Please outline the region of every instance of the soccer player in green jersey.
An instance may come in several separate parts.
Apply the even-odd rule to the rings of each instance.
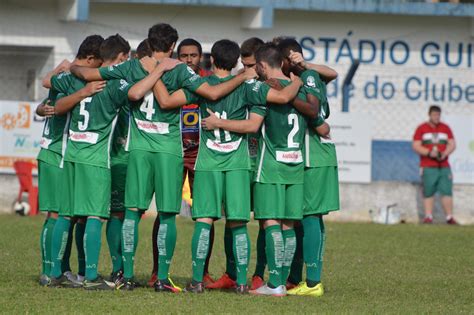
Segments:
[[[325,243],[325,233],[323,216],[328,213],[339,209],[339,197],[337,159],[334,143],[327,136],[330,127],[323,121],[329,117],[329,107],[326,94],[326,85],[321,79],[318,72],[310,69],[306,70],[302,67],[300,59],[302,52],[301,47],[296,40],[288,38],[280,41],[278,47],[285,58],[283,71],[287,73],[291,71],[297,73],[303,81],[308,92],[318,99],[319,109],[318,117],[308,117],[310,127],[305,136],[304,200],[302,225],[305,233],[297,236],[298,241],[302,250],[297,255],[302,257],[306,265],[306,281],[302,281],[302,264],[298,265],[300,260],[295,258],[288,282],[299,285],[288,291],[288,295],[323,296],[324,290],[321,280],[321,275]]]
[[[302,151],[303,139],[306,126],[306,121],[292,105],[287,102],[286,105],[270,106],[262,109],[260,113],[252,116],[247,120],[239,122],[222,119],[203,120],[202,124],[209,128],[209,121],[217,127],[236,132],[256,132],[262,123],[262,137],[260,141],[254,190],[254,204],[255,218],[264,220],[266,239],[266,254],[269,267],[270,278],[267,284],[250,292],[254,294],[281,296],[286,295],[286,289],[284,284],[288,275],[296,244],[292,221],[302,218],[303,190],[303,155]],[[282,86],[288,86],[291,81],[281,72],[282,58],[275,46],[271,44],[265,44],[256,53],[257,68],[260,76],[265,79],[276,79]],[[306,102],[304,90],[300,90],[297,97]],[[291,74],[291,79],[301,84],[301,80]]]
[[[62,196],[67,207],[72,210],[74,216],[87,217],[84,239],[84,248],[86,255],[86,266],[84,288],[90,290],[107,290],[115,288],[115,284],[102,279],[97,272],[101,243],[101,233],[103,222],[110,216],[111,176],[110,168],[111,164],[110,156],[111,142],[118,114],[122,107],[128,107],[128,89],[130,85],[124,80],[111,80],[105,86],[105,82],[96,82],[98,88],[92,91],[83,81],[73,77],[70,86],[62,93],[69,95],[57,101],[57,107],[67,106],[72,108],[68,143],[64,159],[64,179]],[[128,59],[130,47],[127,41],[117,34],[106,39],[100,48],[101,56],[104,61],[104,66],[112,66]]]
[[[60,90],[51,85],[51,76],[61,86],[67,88],[70,82],[65,72],[52,71],[46,75],[42,82],[44,86],[50,88],[49,99],[53,107],[48,114],[53,116],[46,121],[41,143],[42,148],[38,156],[40,167],[39,191],[40,207],[42,203],[54,201],[57,207],[58,217],[50,231],[42,243],[48,252],[49,246],[51,266],[49,286],[75,287],[80,286],[81,276],[81,270],[85,269],[84,252],[82,246],[78,247],[79,270],[77,278],[71,276],[69,262],[72,240],[73,223],[68,212],[64,211],[58,190],[62,183],[63,171],[61,167],[61,163],[64,153],[69,125],[69,115],[57,115],[56,100],[60,94]],[[81,44],[75,59],[71,64],[89,67],[98,67],[102,62],[100,55],[99,48],[104,39],[98,35],[93,35],[87,37]],[[79,230],[76,226],[76,235]]]

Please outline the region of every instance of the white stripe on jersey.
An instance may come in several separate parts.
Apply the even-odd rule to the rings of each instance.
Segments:
[[[306,128],[305,133],[305,165],[306,167],[310,167],[310,153],[309,136],[309,128]]]
[[[129,149],[130,138],[131,124],[132,114],[133,113],[129,112],[129,123],[127,135],[127,139],[125,147],[125,151],[127,151],[128,153]],[[131,109],[130,110],[131,112]]]
[[[257,173],[256,182],[260,182],[261,170],[262,170],[263,162],[264,155],[266,147],[265,142],[265,123],[264,123],[261,128],[262,136],[263,137],[262,142],[263,142],[262,149]]]
[[[117,110],[117,114],[114,119],[113,118],[111,130],[109,135],[107,153],[108,163],[107,163],[109,170],[110,168],[110,154],[111,144],[115,129],[118,118],[118,115],[120,110]]]
[[[67,115],[65,126],[63,130],[62,143],[62,147],[61,152],[62,156],[60,164],[60,168],[63,168],[64,162],[64,158],[66,151],[67,147],[67,143],[69,132],[70,116],[70,112],[68,112]]]

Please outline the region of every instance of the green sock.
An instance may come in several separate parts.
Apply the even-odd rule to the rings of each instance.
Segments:
[[[69,229],[71,224],[69,217],[60,216],[57,220],[54,228],[51,243],[51,255],[52,259],[51,276],[57,278],[58,278],[62,275],[62,271],[61,267],[64,254],[67,245],[69,233]]]
[[[290,271],[290,274],[288,280],[293,284],[299,284],[302,280],[302,274],[304,261],[303,258],[303,243],[304,231],[302,225],[297,225],[294,229],[296,237],[296,249]]]
[[[286,230],[283,230],[282,233],[284,244],[284,257],[282,267],[282,276],[281,278],[282,284],[286,285],[290,271],[296,249],[296,237],[294,229],[290,229]]]
[[[107,223],[106,228],[106,236],[110,254],[112,262],[113,272],[116,272],[123,269],[121,246],[121,241],[122,221],[118,217],[111,216]]]
[[[304,246],[303,253],[304,259],[306,266],[306,274],[307,281],[320,282],[321,276],[322,258],[322,254],[324,247],[324,226],[321,218],[314,216],[306,216],[303,220],[304,229],[303,248]]]
[[[235,259],[236,265],[236,273],[237,271],[236,279],[237,285],[245,285],[247,282],[247,277],[248,267],[250,255],[250,242],[247,229],[247,224],[240,226],[232,228],[233,242],[233,251]]]
[[[234,280],[236,279],[236,268],[235,259],[233,251],[233,241],[232,230],[228,227],[226,225],[224,235],[224,245],[226,260],[226,272],[231,279]]]
[[[86,222],[76,222],[75,233],[75,242],[77,251],[78,265],[78,274],[82,276],[85,276],[86,263],[85,262],[84,239],[84,235],[86,226]]]
[[[88,218],[86,224],[84,236],[84,247],[86,259],[86,267],[85,278],[90,281],[95,280],[98,276],[98,267],[101,245],[102,227],[103,223],[101,219],[95,218]]]
[[[132,279],[134,275],[134,262],[135,254],[138,243],[138,226],[141,216],[141,212],[127,209],[125,213],[125,217],[122,226],[122,255],[124,275],[124,279]]]
[[[206,260],[209,249],[210,241],[210,229],[213,226],[204,222],[196,222],[192,240],[192,269],[193,273],[192,280],[198,282],[203,282],[204,266]]]
[[[47,218],[44,222],[42,230],[40,236],[40,246],[42,262],[42,270],[41,274],[43,275],[47,275],[47,270],[46,251],[46,236],[48,232],[49,222],[49,218]]]
[[[265,241],[265,229],[259,229],[257,239],[257,243],[256,247],[257,255],[256,266],[254,276],[258,276],[263,279],[266,265]]]
[[[323,264],[323,260],[325,248],[326,241],[325,226],[323,220],[323,215],[319,216],[321,241],[321,244],[319,248],[318,263],[318,273],[316,281],[319,282],[321,281],[321,277]]]
[[[269,286],[274,288],[282,285],[282,267],[284,255],[284,243],[281,229],[280,225],[273,225],[266,228],[265,229],[266,254],[269,274],[269,280],[268,282]]]
[[[70,263],[70,259],[72,246],[73,238],[74,224],[72,223],[69,228],[68,235],[68,237],[64,253],[61,266],[62,273],[63,273],[67,271],[71,271]]]
[[[160,217],[160,225],[158,233],[157,241],[159,254],[158,265],[158,271],[157,278],[160,280],[164,280],[168,279],[169,270],[171,262],[174,252],[176,244],[177,237],[176,220],[176,214],[170,213],[159,213]]]

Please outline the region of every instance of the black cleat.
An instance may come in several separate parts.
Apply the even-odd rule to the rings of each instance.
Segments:
[[[236,289],[235,290],[236,293],[239,294],[248,294],[249,290],[249,289],[247,285],[237,285]]]
[[[172,279],[169,279],[165,280],[157,280],[154,285],[155,292],[163,292],[174,293],[178,293],[182,292],[182,289],[174,284],[171,280]]]
[[[65,275],[62,275],[58,278],[51,277],[49,282],[48,287],[55,288],[80,288],[83,286],[82,285],[76,282],[73,282],[68,279]]]
[[[113,282],[117,284],[123,280],[123,272],[122,270],[118,270],[120,271],[112,272],[108,281]]]
[[[184,290],[184,292],[195,293],[204,293],[204,286],[203,282],[197,282],[193,281],[189,283]]]
[[[108,281],[105,280],[100,276],[93,281],[87,280],[84,281],[84,289],[89,290],[114,290],[115,288],[115,283]]]
[[[116,289],[118,290],[131,291],[135,289],[136,288],[140,287],[140,285],[132,280],[133,279],[127,279],[123,278],[118,282],[116,282]]]

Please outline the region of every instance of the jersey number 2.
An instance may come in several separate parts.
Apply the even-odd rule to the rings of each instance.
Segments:
[[[297,133],[299,130],[299,123],[297,114],[292,113],[294,114],[288,114],[288,123],[289,125],[293,125],[293,127],[289,134],[288,135],[287,141],[288,143],[288,148],[298,148],[300,144],[298,142],[294,142],[294,138]]]

